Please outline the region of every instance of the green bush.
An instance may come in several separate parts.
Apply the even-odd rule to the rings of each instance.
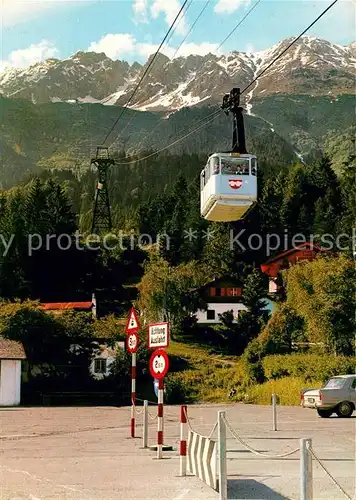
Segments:
[[[189,385],[183,378],[178,376],[168,377],[165,383],[165,402],[168,404],[180,404],[189,402],[190,398],[191,390]]]
[[[262,383],[264,380],[264,371],[262,362],[264,354],[264,345],[258,340],[256,339],[250,342],[243,355],[246,381],[249,383]]]
[[[268,380],[275,380],[286,376],[299,377],[305,381],[309,381],[314,379],[325,381],[332,376],[338,375],[355,373],[355,358],[351,357],[310,354],[309,354],[294,354],[290,355],[278,355],[266,356],[262,361],[262,365],[265,376]]]

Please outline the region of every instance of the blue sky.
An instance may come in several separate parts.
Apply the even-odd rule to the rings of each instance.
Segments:
[[[49,57],[67,58],[79,50],[92,50],[105,53],[115,59],[144,62],[150,53],[154,53],[184,0],[106,0],[102,1],[70,0],[2,0],[2,29],[0,61],[2,67],[7,64],[18,67],[24,67]],[[225,53],[233,50],[254,51],[266,49],[282,39],[299,34],[332,0],[261,0],[248,18],[219,51]],[[210,0],[206,10],[177,55],[202,54],[215,51],[221,42],[238,21],[239,21],[257,0]],[[326,39],[333,43],[348,44],[355,40],[355,0],[340,0],[307,34]],[[207,0],[193,0],[163,52],[171,56],[189,30]]]

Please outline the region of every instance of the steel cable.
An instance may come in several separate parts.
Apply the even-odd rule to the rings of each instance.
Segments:
[[[312,26],[326,14],[337,2],[339,0],[334,0],[312,23],[306,28],[305,28],[303,32],[298,35],[276,58],[258,75],[242,90],[241,94],[242,94],[254,83],[273,65],[300,39]]]
[[[261,1],[262,0],[257,0],[253,6],[249,9],[245,15],[235,26],[230,32],[223,40],[217,48],[216,51],[217,53],[225,43],[232,35],[236,30],[245,20],[248,17]],[[208,0],[195,21],[192,26],[191,30],[177,49],[174,54],[171,60],[173,60],[178,51],[181,47],[187,37],[194,27],[208,5],[211,0]],[[153,128],[140,142],[138,148],[139,150],[140,145],[153,134],[156,129],[162,124],[160,120]],[[121,135],[127,127],[134,119],[134,114],[130,121],[120,134]],[[204,61],[195,72],[197,73],[200,71],[204,64]],[[168,62],[162,67],[163,71],[168,64]]]
[[[278,60],[304,35],[318,20],[320,20],[323,15],[336,4],[338,0],[334,0],[300,35],[288,45],[288,47],[282,51],[282,53],[277,56],[257,77],[253,79],[251,83],[245,87],[241,93],[243,93],[254,83]],[[213,119],[209,119],[206,123],[199,127],[192,130],[188,133],[163,148],[144,157],[140,159],[128,162],[116,163],[116,165],[125,165],[130,164],[137,163],[144,160],[154,156],[166,150],[172,146],[178,143],[207,125],[216,118],[219,113],[217,113]]]
[[[160,50],[166,41],[170,34],[176,22],[180,16],[189,0],[185,0],[180,9],[174,20],[170,26],[166,34],[160,44],[152,59],[146,68],[144,72],[134,90],[129,99],[123,108],[119,116],[114,123],[106,135],[102,144],[104,145],[115,128],[120,119],[122,118],[128,106],[132,100],[135,95],[137,94],[139,87],[146,76],[149,72],[154,62],[158,55]]]
[[[269,455],[261,452],[259,452],[243,441],[240,437],[232,427],[225,417],[223,417],[223,419],[227,427],[231,434],[237,441],[254,454],[266,458],[284,458],[293,454],[294,454],[300,450],[300,447],[282,454]]]
[[[343,488],[342,488],[331,474],[322,463],[315,453],[311,446],[308,449],[309,452],[316,461],[324,471],[327,475],[338,488],[345,496],[348,500],[352,500],[352,497],[349,496]]]
[[[137,163],[143,161],[156,155],[166,150],[172,146],[178,143],[194,133],[195,132],[203,128],[209,123],[213,121],[221,111],[220,108],[218,111],[211,114],[212,118],[211,118],[200,126],[190,132],[186,134],[182,137],[176,140],[170,144],[164,147],[159,150],[152,153],[144,157],[134,160],[127,162],[115,162],[115,165],[127,165]]]

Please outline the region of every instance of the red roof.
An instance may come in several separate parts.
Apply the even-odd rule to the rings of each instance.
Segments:
[[[318,252],[324,252],[327,251],[309,242],[307,242],[296,246],[291,249],[284,252],[271,258],[265,263],[261,265],[262,272],[268,275],[273,278],[277,277],[279,271],[289,265],[295,264],[299,261],[304,260],[313,260]]]
[[[44,303],[40,305],[40,308],[44,310],[61,310],[82,309],[89,310],[93,307],[93,303],[91,301],[89,302],[74,302]]]
[[[266,263],[267,264],[277,261],[289,255],[299,251],[302,250],[314,250],[318,252],[326,251],[321,248],[320,247],[309,242],[307,242],[296,246],[282,253],[270,258]]]

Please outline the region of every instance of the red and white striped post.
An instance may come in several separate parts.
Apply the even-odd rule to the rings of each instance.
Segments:
[[[131,378],[131,437],[134,438],[135,436],[135,411],[136,391],[136,352],[132,353],[132,357]]]
[[[164,385],[164,379],[160,377],[159,381],[158,390],[158,421],[157,444],[157,459],[161,459],[162,457],[163,443],[163,407]]]
[[[186,476],[187,466],[186,456],[187,452],[186,430],[187,424],[187,406],[182,404],[180,415],[180,476]]]

